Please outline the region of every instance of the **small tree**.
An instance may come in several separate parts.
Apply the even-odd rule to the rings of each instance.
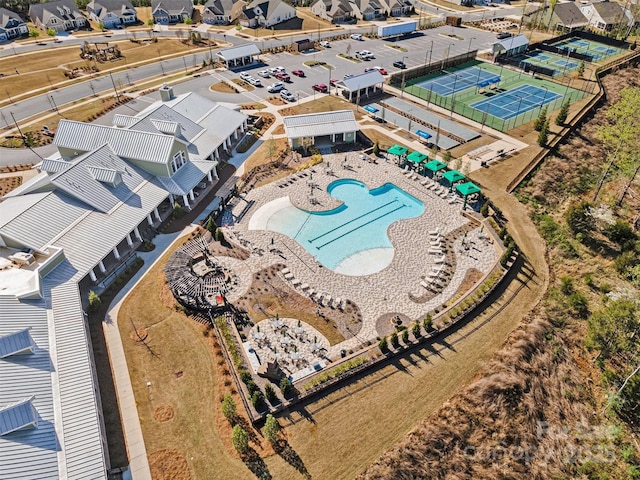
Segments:
[[[444,152],[443,157],[443,162],[447,164],[451,161],[452,156],[451,152],[447,150],[447,151]]]
[[[147,25],[149,26],[153,26],[154,25],[154,21],[153,18],[149,18],[147,21]]]
[[[98,294],[91,290],[89,293],[88,297],[89,305],[89,310],[92,312],[96,311],[100,306],[101,304],[101,300]]]
[[[379,143],[377,142],[376,141],[373,147],[372,153],[377,156],[379,155],[380,151]]]
[[[421,327],[419,322],[414,322],[414,323],[412,326],[412,332],[414,336],[416,339],[420,337],[421,335]]]
[[[547,106],[544,106],[541,110],[539,114],[539,115],[534,122],[533,126],[535,130],[540,132],[543,128],[544,125],[547,121]]]
[[[219,227],[215,229],[215,240],[221,243],[224,241],[224,234],[221,228]]]
[[[222,412],[225,417],[231,422],[233,422],[236,415],[236,405],[233,399],[230,394],[226,394],[223,399],[221,409],[222,407]]]
[[[275,443],[278,438],[279,433],[280,429],[280,426],[278,422],[275,417],[270,414],[268,414],[266,418],[265,424],[263,430],[265,437],[271,444]]]
[[[190,25],[194,22],[193,21],[190,17],[186,17],[184,20],[184,24],[186,25]]]
[[[248,436],[244,429],[240,425],[236,425],[233,429],[232,434],[232,443],[235,449],[240,453],[246,452],[249,446],[248,441]]]
[[[51,28],[50,28],[46,30],[47,35],[50,36],[55,36],[57,32],[56,31],[55,29]]]
[[[578,77],[581,78],[582,78],[585,72],[585,63],[586,62],[582,61],[579,66],[577,72]]]
[[[423,321],[423,325],[426,332],[430,332],[433,328],[433,321],[432,316],[431,314],[427,314]]]
[[[389,351],[387,337],[383,337],[379,342],[379,347],[382,353],[385,354]]]
[[[256,410],[260,410],[264,405],[264,396],[262,392],[258,389],[253,392],[251,399],[252,404]]]
[[[278,399],[277,398],[276,392],[272,385],[268,382],[265,386],[265,396],[270,403],[272,404],[276,403]]]
[[[279,387],[282,393],[285,397],[287,397],[291,395],[293,390],[293,387],[289,379],[285,377],[280,382]]]
[[[209,216],[207,220],[204,225],[204,228],[212,234],[215,235],[217,231],[218,228],[212,216]]]
[[[404,329],[402,333],[402,341],[406,346],[409,342],[409,333],[408,329]]]
[[[548,141],[548,139],[549,123],[546,119],[539,133],[537,140],[538,145],[542,147],[546,146]]]
[[[399,346],[399,340],[398,335],[396,331],[395,331],[391,334],[391,338],[390,338],[392,346],[395,348],[398,348]]]
[[[566,122],[568,116],[569,108],[569,101],[567,100],[562,106],[555,120],[556,125],[561,126]]]
[[[489,213],[489,206],[488,202],[484,202],[480,210],[481,215],[484,217],[488,217]]]
[[[40,36],[40,31],[36,29],[30,29],[29,32],[29,37],[32,38],[36,38]]]

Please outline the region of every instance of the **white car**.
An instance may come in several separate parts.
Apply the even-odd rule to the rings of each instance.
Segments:
[[[362,41],[364,40],[362,34],[351,34],[350,37],[352,39]]]
[[[285,87],[284,83],[280,82],[275,82],[268,87],[268,92],[273,93],[279,92],[284,89],[285,89]]]
[[[325,48],[331,48],[330,43],[331,42],[326,41],[323,41],[319,42],[319,45]]]
[[[370,59],[369,55],[363,52],[358,51],[356,52],[355,53],[355,58],[363,60],[368,60]]]
[[[258,72],[258,75],[264,78],[269,78],[271,74],[268,70],[263,70]]]
[[[240,72],[240,78],[244,80],[247,80],[252,77],[251,76],[250,74],[246,72],[242,72],[241,74]]]
[[[254,77],[249,77],[249,78],[245,80],[252,85],[258,87],[262,87],[262,85],[261,80]]]
[[[296,101],[296,97],[290,92],[287,90],[285,89],[280,92],[280,94],[281,98],[285,100],[290,102],[294,102]]]
[[[375,57],[373,53],[367,50],[362,50],[360,53],[365,56],[369,59],[375,59]]]

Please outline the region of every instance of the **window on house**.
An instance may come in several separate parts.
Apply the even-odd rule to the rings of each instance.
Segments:
[[[186,160],[183,152],[181,151],[174,155],[171,165],[172,173],[176,173],[186,162]]]

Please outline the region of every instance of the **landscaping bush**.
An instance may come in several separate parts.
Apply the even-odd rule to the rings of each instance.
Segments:
[[[383,354],[385,354],[389,352],[389,350],[388,341],[386,337],[383,337],[380,341],[378,346]]]
[[[279,403],[279,401],[275,390],[272,385],[269,383],[265,385],[265,396],[268,401],[273,405]]]
[[[397,332],[394,331],[391,335],[390,339],[391,341],[391,343],[394,348],[398,348],[399,346],[399,340]]]
[[[231,395],[227,394],[223,397],[222,406],[222,412],[225,417],[232,423],[234,419],[236,414],[236,405]]]
[[[293,394],[293,386],[289,379],[287,378],[283,378],[280,382],[279,387],[283,395],[287,398]]]
[[[261,410],[264,406],[264,396],[262,392],[258,389],[258,390],[254,391],[252,395],[251,396],[251,400],[252,404],[256,410]]]
[[[409,343],[409,332],[406,328],[402,333],[402,342],[406,345],[410,344]]]
[[[417,322],[415,322],[412,327],[412,331],[414,338],[418,339],[417,338],[421,337],[421,328],[419,323]]]
[[[89,307],[90,312],[94,312],[97,311],[101,304],[101,300],[99,295],[98,295],[92,290],[91,290],[88,295]]]

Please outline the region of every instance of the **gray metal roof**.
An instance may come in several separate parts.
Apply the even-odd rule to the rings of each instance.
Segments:
[[[28,352],[33,353],[34,347],[34,343],[29,332],[29,328],[25,328],[12,333],[0,336],[0,359],[8,357],[12,355],[21,354]]]
[[[176,195],[183,195],[187,193],[202,181],[203,177],[216,166],[216,162],[210,161],[191,161],[182,166],[173,177],[158,177],[158,178],[167,191]]]
[[[170,108],[192,121],[199,124],[201,120],[212,112],[220,104],[194,93],[190,92],[179,96],[165,103],[170,107]],[[139,113],[139,115],[143,115],[145,111]]]
[[[60,120],[53,144],[59,147],[75,150],[81,153],[92,151],[108,143],[117,155],[126,158],[156,163],[167,163],[175,138],[164,134],[125,129],[66,120]]]
[[[448,132],[466,141],[469,141],[480,136],[480,134],[457,123],[435,114],[420,106],[400,99],[396,97],[392,96],[384,100],[385,103],[401,111],[409,113],[413,116],[421,119],[435,128],[439,125],[441,132]],[[380,117],[380,111],[376,114]]]
[[[188,146],[189,156],[191,160],[204,160],[228,138],[238,128],[246,121],[247,116],[240,112],[219,105],[200,120],[200,123],[205,129],[204,133],[194,139],[192,143]]]
[[[166,135],[172,130],[188,142],[190,142],[203,132],[204,128],[171,108],[165,104],[160,104],[153,110],[143,116],[138,115],[139,121],[129,127],[130,130],[143,131],[153,133],[161,132]]]
[[[0,437],[25,428],[37,426],[37,412],[33,406],[32,402],[33,396],[24,400],[13,403],[4,407],[0,407]]]
[[[52,183],[65,192],[99,211],[107,212],[131,196],[141,183],[149,179],[151,175],[137,168],[118,157],[109,145],[104,145],[96,150],[81,156],[74,160],[72,166],[64,171],[52,177]],[[112,184],[118,173],[123,182],[115,187],[103,182],[111,180]],[[97,178],[97,173],[101,173]]]
[[[45,301],[22,301],[10,296],[0,296],[0,335],[7,335],[27,327],[31,328],[30,333],[36,345],[33,355],[17,355],[0,360],[0,377],[2,384],[0,391],[0,406],[22,401],[35,395],[32,402],[38,413],[38,428],[17,431],[5,436],[0,436],[0,469],[2,478],[15,479],[50,479],[59,478],[58,454],[62,446],[58,440],[60,431],[56,431],[56,422],[55,413],[57,401],[53,393],[52,377],[57,379],[59,371],[53,364],[53,357],[49,350],[50,342],[49,317]]]
[[[341,111],[336,111],[308,114],[283,117],[286,135],[291,138],[314,137],[335,134],[358,131],[359,128],[352,110],[343,110]]]
[[[59,191],[54,191],[43,194],[30,194],[25,197],[36,196],[36,201],[0,228],[0,234],[37,250],[42,251],[63,231],[88,212],[85,204]],[[26,200],[31,200],[24,197],[12,197],[2,201],[2,210],[6,209],[10,211],[15,207],[22,208]]]
[[[95,180],[104,183],[110,184],[114,186],[118,184],[122,181],[122,172],[113,169],[89,166],[87,168],[88,171]]]
[[[137,117],[128,115],[119,114],[115,114],[112,120],[112,126],[119,127],[128,127],[135,123],[139,120]]]
[[[339,82],[349,91],[353,92],[378,85],[383,84],[385,80],[383,75],[377,70],[371,70],[371,71],[360,74]]]
[[[495,42],[505,48],[504,49],[508,51],[522,46],[529,45],[529,41],[525,34],[520,34]]]
[[[40,164],[37,168],[43,171],[50,173],[57,173],[65,170],[72,164],[65,160],[61,159],[45,158]]]
[[[227,61],[260,54],[260,50],[258,48],[255,44],[252,43],[221,50],[216,54],[221,58]]]

